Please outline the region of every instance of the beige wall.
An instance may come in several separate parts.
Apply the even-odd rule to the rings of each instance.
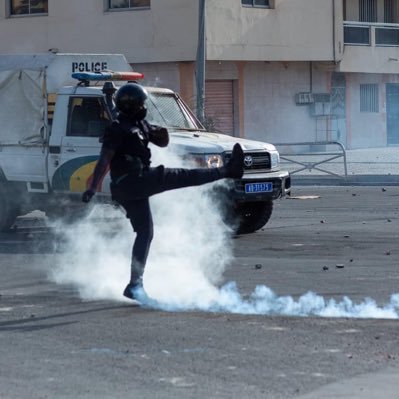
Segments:
[[[347,92],[347,114],[351,115],[347,120],[347,132],[350,148],[382,147],[387,145],[386,96],[386,83],[399,83],[399,75],[377,74],[346,74]],[[379,84],[379,112],[374,113],[366,112],[360,112],[360,84]]]
[[[275,60],[286,61],[313,60],[333,60],[334,56],[333,42],[335,36],[336,42],[336,53],[342,52],[343,47],[342,38],[342,0],[275,0],[275,7],[271,9],[242,7],[240,1],[232,0],[208,0],[206,17],[207,23],[207,58],[218,60],[248,60],[257,61],[264,60],[271,61]],[[337,24],[333,31],[333,5]]]
[[[316,119],[310,116],[309,105],[299,106],[295,104],[295,94],[299,92],[307,92],[311,88],[309,62],[294,62],[290,63],[276,62],[250,62],[245,64],[244,75],[245,94],[244,99],[245,108],[244,121],[245,137],[270,142],[284,142],[311,141],[316,139]],[[322,69],[314,67],[312,75],[312,86],[314,92],[328,92],[330,83],[330,72]]]
[[[6,17],[6,0],[0,0],[0,37],[10,39],[0,41],[0,53],[46,52],[51,48],[58,48],[62,52],[113,53],[123,53],[130,62],[146,62],[193,61],[196,56],[198,25],[198,0],[151,0],[151,10],[107,11],[103,0],[49,0],[49,16]],[[207,22],[207,60],[332,60],[334,55],[333,46],[333,26],[332,5],[336,4],[336,53],[342,49],[341,34],[342,0],[275,0],[275,9],[241,7],[241,0],[207,0],[206,18]]]
[[[144,77],[143,84],[147,86],[160,87],[164,87],[169,88],[177,92],[181,91],[180,90],[180,84],[179,63],[173,62],[168,63],[131,63],[133,70],[143,73]]]
[[[341,62],[338,66],[339,71],[344,72],[352,72],[373,73],[377,72],[382,73],[388,73],[390,74],[399,73],[399,47],[386,47],[364,46],[346,46],[344,56]]]
[[[195,59],[197,34],[197,22],[198,8],[196,0],[151,0],[151,10],[113,11],[105,11],[103,0],[49,0],[49,16],[36,16],[5,18],[5,0],[0,0],[0,37],[9,39],[0,41],[0,53],[23,53],[46,52],[51,48],[58,48],[62,52],[113,53],[123,53],[130,62],[164,62],[177,60],[182,61]]]

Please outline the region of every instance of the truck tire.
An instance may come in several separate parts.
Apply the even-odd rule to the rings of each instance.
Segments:
[[[7,231],[11,228],[15,221],[19,213],[19,207],[13,206],[9,200],[4,187],[0,185],[0,231]]]
[[[270,218],[272,213],[273,207],[273,200],[268,200],[266,201],[258,202],[254,202],[239,204],[235,212],[238,219],[238,226],[236,232],[239,234],[247,234],[255,232],[261,228],[266,225]]]

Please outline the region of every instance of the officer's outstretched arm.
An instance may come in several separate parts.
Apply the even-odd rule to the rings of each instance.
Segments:
[[[89,189],[84,192],[82,196],[82,202],[89,202],[96,192],[99,185],[100,181],[102,181],[106,173],[108,172],[110,163],[116,151],[103,147],[101,151],[99,160],[98,160],[93,174],[93,178],[90,185]]]
[[[169,134],[167,129],[163,127],[152,125],[149,131],[149,140],[154,144],[160,147],[165,147],[168,145],[169,141]]]

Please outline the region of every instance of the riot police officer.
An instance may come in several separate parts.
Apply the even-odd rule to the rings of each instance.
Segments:
[[[153,223],[149,200],[149,196],[169,190],[185,187],[200,185],[224,178],[241,178],[243,174],[243,152],[240,144],[235,144],[232,155],[228,163],[223,167],[210,169],[201,168],[189,169],[166,168],[162,165],[155,167],[151,167],[151,153],[148,146],[150,142],[161,147],[166,147],[169,142],[169,135],[167,129],[149,124],[146,120],[147,109],[146,102],[148,95],[143,87],[135,83],[128,83],[117,90],[115,97],[115,102],[118,112],[118,116],[106,130],[104,135],[100,156],[95,168],[93,178],[88,190],[83,193],[82,202],[89,202],[95,193],[98,186],[105,174],[110,168],[112,199],[118,203],[126,210],[126,214],[136,234],[132,252],[130,281],[122,294],[131,299],[135,299],[135,294],[142,286],[142,278],[153,235]]]

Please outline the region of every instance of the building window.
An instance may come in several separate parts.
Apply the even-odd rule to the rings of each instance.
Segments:
[[[109,0],[109,9],[126,9],[145,8],[150,8],[150,6],[151,0]]]
[[[377,22],[377,0],[359,0],[359,21],[362,22]]]
[[[375,113],[379,112],[379,105],[378,88],[378,84],[360,84],[360,112],[371,112]]]
[[[22,15],[43,14],[48,14],[48,0],[11,0],[10,5],[10,15]]]
[[[396,23],[396,5],[394,0],[385,0],[384,3],[384,23]]]
[[[241,0],[243,6],[252,7],[256,7],[271,8],[271,0]]]

